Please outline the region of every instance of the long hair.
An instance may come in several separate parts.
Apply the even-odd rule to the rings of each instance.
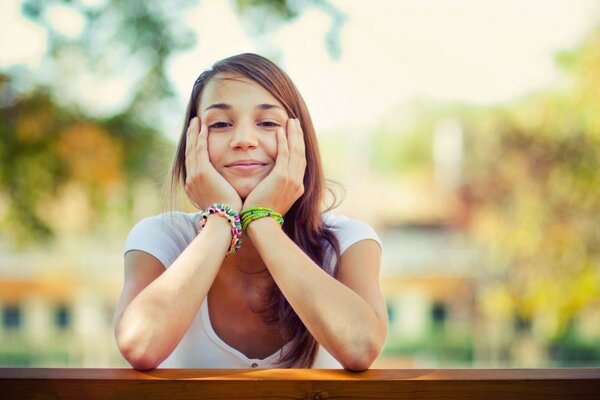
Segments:
[[[304,192],[285,215],[283,230],[322,270],[334,254],[337,264],[340,258],[338,241],[331,229],[322,222],[321,209],[326,187],[314,127],[306,105],[298,90],[286,73],[268,59],[252,53],[245,53],[224,59],[216,63],[209,69],[201,73],[194,84],[186,112],[172,170],[171,187],[175,188],[178,183],[185,185],[187,174],[185,165],[186,131],[192,118],[197,115],[199,102],[203,91],[209,81],[218,74],[233,74],[242,76],[259,84],[284,106],[290,118],[298,118],[302,127],[306,151],[306,168],[303,180]],[[304,325],[276,285],[272,283],[272,289],[267,300],[267,308],[264,313],[265,321],[278,325],[284,337],[292,343],[278,361],[280,367],[312,367],[318,346],[317,342]],[[327,251],[328,246],[333,252]]]

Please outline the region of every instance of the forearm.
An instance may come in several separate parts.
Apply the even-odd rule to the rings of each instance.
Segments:
[[[294,243],[284,233],[275,221],[270,218],[264,218],[250,223],[247,232],[264,261],[278,286],[290,304],[316,340],[348,369],[366,369],[379,353],[385,340],[386,328],[386,321],[377,314],[371,305],[355,292],[325,272],[317,265]]]
[[[231,240],[230,228],[226,220],[218,216],[211,216],[204,229],[188,246],[168,269],[141,291],[127,306],[117,322],[115,332],[119,347],[129,361],[145,360],[142,364],[155,364],[160,362],[170,354],[177,345],[187,330],[209,290],[218,272]]]

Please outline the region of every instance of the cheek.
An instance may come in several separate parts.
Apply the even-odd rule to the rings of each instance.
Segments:
[[[223,154],[222,144],[218,137],[209,134],[208,138],[207,143],[208,154],[210,162],[214,165],[220,160]]]
[[[275,134],[271,135],[270,135],[263,141],[262,145],[265,150],[266,154],[274,160],[276,159],[278,151],[277,150],[277,139]]]

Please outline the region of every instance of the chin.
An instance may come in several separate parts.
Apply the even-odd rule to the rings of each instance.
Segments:
[[[243,202],[248,196],[257,184],[258,183],[248,183],[244,184],[241,184],[233,186]]]

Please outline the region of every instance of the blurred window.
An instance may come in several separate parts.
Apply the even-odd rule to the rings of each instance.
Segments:
[[[65,329],[69,327],[71,322],[71,316],[70,309],[66,305],[62,304],[58,305],[55,311],[55,320],[56,326],[61,329]]]
[[[19,329],[21,325],[21,308],[17,305],[11,304],[3,306],[3,327],[6,329]]]
[[[446,305],[442,302],[435,302],[431,309],[431,317],[435,326],[440,328],[444,327],[447,317],[447,309]]]

